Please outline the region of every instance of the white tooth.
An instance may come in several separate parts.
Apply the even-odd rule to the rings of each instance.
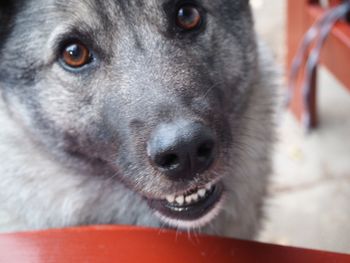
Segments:
[[[192,201],[192,196],[186,196],[185,200],[187,204],[190,204]]]
[[[192,201],[197,202],[199,197],[198,198],[198,194],[192,194],[191,197]]]
[[[206,188],[207,190],[211,190],[212,186],[213,187],[212,183],[210,183],[206,185]]]
[[[175,201],[175,197],[176,196],[170,195],[166,197],[166,199],[169,203],[173,203]]]
[[[200,189],[198,192],[198,194],[200,197],[204,197],[206,193],[206,189]]]
[[[175,201],[176,199],[176,201],[179,205],[183,205],[184,203],[184,199],[185,199],[183,195],[181,196],[176,197]]]

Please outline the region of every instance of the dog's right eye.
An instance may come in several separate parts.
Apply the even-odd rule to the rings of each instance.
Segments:
[[[202,21],[202,18],[200,10],[195,6],[187,4],[185,5],[180,7],[178,10],[176,21],[177,25],[181,28],[187,31],[193,30],[199,27]]]
[[[84,45],[78,42],[74,42],[66,45],[62,48],[61,55],[61,61],[67,66],[71,68],[76,69],[80,68],[88,64],[92,61],[92,55],[89,49]]]

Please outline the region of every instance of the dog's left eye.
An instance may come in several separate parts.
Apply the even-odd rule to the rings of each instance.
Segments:
[[[66,45],[64,47],[61,52],[61,61],[67,66],[75,69],[80,68],[84,66],[92,61],[92,55],[89,49],[84,45],[78,42],[74,42]]]
[[[176,21],[177,25],[181,28],[187,30],[192,30],[196,29],[201,25],[202,19],[201,13],[199,9],[195,6],[193,5],[187,4],[183,6],[182,6],[178,9]]]

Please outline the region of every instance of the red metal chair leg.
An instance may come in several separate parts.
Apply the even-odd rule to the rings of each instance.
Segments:
[[[338,80],[343,83],[348,90],[350,90],[350,76],[349,72],[350,56],[350,25],[344,21],[337,23],[333,28],[328,37],[322,49],[320,59],[320,63],[330,70]],[[290,72],[293,59],[305,34],[315,21],[325,13],[325,10],[320,7],[317,0],[288,0],[287,40],[288,55],[287,58],[287,72]],[[302,121],[308,128],[312,128],[316,127],[318,123],[317,108],[317,70],[315,69],[312,75],[312,79],[311,91],[305,95],[306,90],[303,89],[304,69],[300,69],[300,73],[294,86],[293,94],[291,94],[290,108],[299,121]],[[330,0],[330,8],[343,3],[341,0]],[[307,58],[305,57],[301,67],[304,66]]]

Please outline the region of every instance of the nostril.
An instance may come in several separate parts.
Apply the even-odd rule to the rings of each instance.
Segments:
[[[215,144],[211,141],[210,141],[203,143],[198,147],[197,152],[197,157],[200,161],[204,162],[210,160],[212,156],[214,145]]]
[[[197,176],[210,168],[216,157],[217,151],[217,145],[213,132],[209,127],[197,122],[190,122],[181,120],[173,123],[160,124],[153,132],[150,139],[147,143],[147,152],[151,166],[172,180],[192,180]]]
[[[161,156],[160,156],[156,162],[159,167],[165,169],[169,170],[176,169],[180,164],[180,160],[178,156],[179,155],[173,154],[169,154]]]

